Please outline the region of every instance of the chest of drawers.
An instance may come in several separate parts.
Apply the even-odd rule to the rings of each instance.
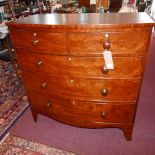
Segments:
[[[24,18],[8,24],[10,31],[12,40],[16,53],[19,66],[20,67],[25,88],[30,104],[31,109],[35,122],[37,119],[37,115],[41,114],[49,117],[63,123],[79,127],[92,128],[99,128],[110,127],[122,129],[127,140],[131,140],[135,116],[146,62],[151,34],[153,25],[155,25],[150,17],[143,13],[121,14],[114,13],[110,14],[71,14],[65,15],[56,14],[36,15]],[[114,64],[114,69],[107,69],[103,56],[103,51],[111,50]]]

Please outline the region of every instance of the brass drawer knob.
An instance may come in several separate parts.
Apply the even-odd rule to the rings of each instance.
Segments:
[[[72,104],[73,106],[77,104],[76,103],[75,101],[72,101]]]
[[[33,36],[36,37],[37,35],[37,33],[33,33]]]
[[[70,57],[67,59],[70,61],[73,59]]]
[[[46,105],[46,108],[48,108],[52,106],[52,102],[48,102]]]
[[[39,42],[39,40],[32,40],[32,44],[33,46],[37,46]]]
[[[102,69],[103,74],[107,74],[109,72],[108,68],[104,65]]]
[[[45,82],[43,83],[41,83],[41,88],[43,89],[47,87],[47,83]]]
[[[74,80],[72,79],[71,78],[70,83],[74,83]]]
[[[16,50],[12,49],[11,48],[11,52],[14,52]]]
[[[43,61],[37,61],[36,64],[37,67],[40,67],[44,65]]]
[[[104,111],[102,113],[101,111],[101,116],[102,118],[106,118],[108,113]]]
[[[108,50],[108,48],[109,50],[111,46],[111,42],[108,40],[107,40],[103,42],[103,48]]]
[[[107,38],[109,38],[109,34],[107,33],[105,33],[104,37]]]
[[[107,96],[108,94],[108,89],[104,88],[101,90],[102,97],[103,96]]]

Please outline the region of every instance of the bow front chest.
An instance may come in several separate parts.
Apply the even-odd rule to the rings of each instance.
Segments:
[[[146,62],[152,30],[154,23],[150,17],[144,13],[110,13],[108,14],[56,14],[36,15],[17,20],[17,21],[8,23],[12,41],[16,53],[17,59],[21,72],[26,92],[29,100],[32,113],[35,121],[37,120],[37,115],[42,114],[60,122],[74,126],[88,128],[99,128],[110,127],[122,129],[126,138],[131,140],[136,110]],[[106,60],[110,57],[112,60],[113,68],[109,68]],[[107,58],[103,57],[105,51],[110,51],[111,55]]]

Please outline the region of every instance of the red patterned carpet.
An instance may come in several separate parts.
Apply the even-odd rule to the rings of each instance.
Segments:
[[[0,138],[3,136],[10,127],[17,119],[23,112],[28,106],[28,103],[26,95],[25,97],[24,94],[25,94],[24,91],[22,83],[20,78],[16,75],[14,70],[10,62],[5,62],[1,60],[0,61]]]
[[[11,135],[12,134],[7,134],[2,140],[0,143],[0,154],[3,155],[75,155],[74,153],[65,151],[63,150],[58,149],[45,145],[31,141],[15,136]]]

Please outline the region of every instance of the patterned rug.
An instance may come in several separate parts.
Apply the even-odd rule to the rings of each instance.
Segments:
[[[69,152],[62,150],[38,143],[31,141],[18,137],[12,135],[8,133],[2,140],[0,143],[0,154],[3,155],[75,155],[75,153]]]
[[[24,94],[24,91],[21,79],[16,75],[14,70],[10,62],[7,62],[0,60],[0,138],[4,135],[9,128],[17,119],[23,112],[28,106],[28,103],[27,98]]]

